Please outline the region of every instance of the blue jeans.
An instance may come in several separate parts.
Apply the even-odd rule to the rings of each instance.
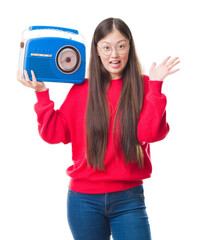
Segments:
[[[68,189],[67,210],[68,221],[74,240],[110,240],[110,235],[112,234],[114,240],[151,240],[150,228],[144,200],[144,195],[143,186],[141,185],[127,190],[116,192],[101,194],[89,194],[79,193],[69,190]]]

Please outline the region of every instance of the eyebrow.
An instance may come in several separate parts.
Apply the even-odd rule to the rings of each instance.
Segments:
[[[126,41],[126,39],[121,39],[123,40],[119,40],[117,43],[124,41]],[[111,44],[111,42],[104,41],[101,43],[107,43]]]

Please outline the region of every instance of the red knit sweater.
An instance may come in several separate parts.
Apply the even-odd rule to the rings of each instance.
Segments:
[[[88,92],[88,82],[87,78],[81,85],[74,84],[71,88],[65,100],[59,110],[54,111],[54,102],[49,99],[49,90],[42,92],[36,92],[38,102],[35,105],[35,110],[37,114],[39,132],[42,138],[48,143],[53,144],[62,142],[66,144],[71,142],[72,146],[72,155],[73,165],[67,169],[67,173],[71,178],[69,186],[71,190],[83,193],[105,193],[124,190],[142,184],[142,180],[150,177],[152,170],[150,155],[150,143],[162,140],[167,134],[169,130],[169,126],[166,120],[166,97],[161,93],[162,81],[150,81],[148,77],[144,76],[145,87],[143,108],[139,118],[138,127],[138,139],[144,152],[144,166],[139,169],[137,163],[128,163],[125,168],[124,160],[121,158],[116,159],[115,151],[113,145],[113,126],[116,109],[116,105],[119,99],[123,80],[121,79],[112,80],[110,88],[107,95],[112,104],[110,110],[111,114],[109,130],[109,136],[106,154],[104,161],[106,171],[96,170],[92,167],[87,167],[87,161],[85,157],[85,146],[84,142],[85,130],[85,117]]]

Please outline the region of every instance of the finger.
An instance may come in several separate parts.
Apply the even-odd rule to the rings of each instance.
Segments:
[[[22,84],[27,87],[29,87],[29,85],[23,77],[22,79],[18,79],[18,81]]]
[[[154,69],[156,66],[156,62],[153,62],[151,66],[150,71]]]
[[[29,76],[26,70],[24,70],[25,79],[26,81],[30,81]]]
[[[179,57],[176,57],[174,58],[170,61],[168,62],[167,66],[170,66],[171,65],[179,59]]]
[[[168,65],[168,70],[170,70],[175,66],[180,63],[180,61],[176,61],[178,62],[175,62],[170,65]]]
[[[19,81],[23,79],[23,78],[22,74],[20,70],[18,70],[17,73],[17,80]]]
[[[29,76],[26,70],[24,70],[25,79],[26,85],[26,86],[31,87],[32,87],[32,82],[29,78]]]
[[[169,75],[174,73],[180,70],[181,69],[175,69],[177,70],[173,70],[168,73]]]
[[[172,56],[170,56],[166,57],[163,61],[162,63],[164,66],[167,62],[171,57]]]
[[[19,68],[17,71],[17,80],[21,80],[20,79],[21,74]]]
[[[173,58],[172,60],[167,63],[167,66],[169,69],[173,67],[171,66],[175,66],[177,64],[180,62],[178,57]],[[174,64],[175,64],[175,65],[174,65]]]
[[[33,80],[34,85],[37,84],[37,80],[35,74],[33,70],[31,70],[32,78],[32,82]]]
[[[25,79],[27,83],[31,84],[32,82],[29,78],[29,76],[26,70],[24,70]]]
[[[26,86],[26,82],[20,70],[18,70],[17,73],[17,80],[21,83]]]

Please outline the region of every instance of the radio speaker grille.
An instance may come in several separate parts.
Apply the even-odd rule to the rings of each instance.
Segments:
[[[60,78],[52,71],[51,70],[51,64],[55,65],[54,64],[54,60],[53,59],[45,58],[40,58],[37,57],[33,58],[27,58],[26,64],[27,68],[27,69],[32,70],[35,72],[37,78]]]

